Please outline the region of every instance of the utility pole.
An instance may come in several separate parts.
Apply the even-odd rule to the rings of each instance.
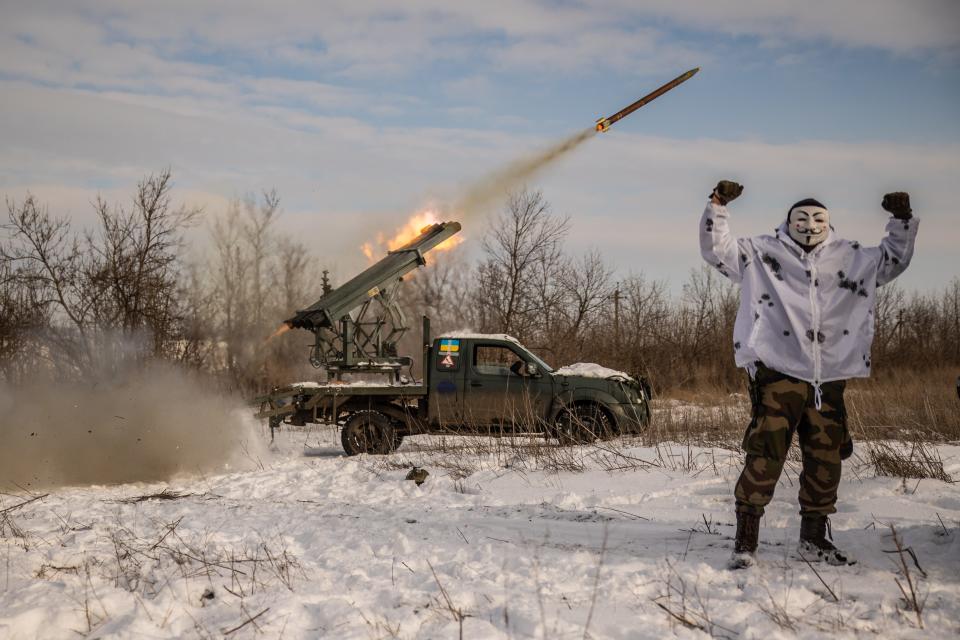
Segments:
[[[613,297],[614,301],[614,319],[615,341],[618,345],[620,341],[620,295],[619,282],[616,282],[615,289]]]
[[[898,311],[897,330],[897,335],[898,343],[897,347],[899,351],[903,346],[903,310],[901,307]]]

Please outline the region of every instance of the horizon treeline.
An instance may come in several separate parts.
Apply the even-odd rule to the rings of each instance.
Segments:
[[[172,204],[172,176],[169,170],[145,177],[137,186],[129,207],[94,199],[98,223],[95,231],[77,231],[30,195],[20,202],[7,200],[7,219],[0,241],[0,381],[13,385],[39,380],[108,380],[149,363],[166,363],[212,374],[225,388],[249,394],[290,382],[323,376],[306,361],[311,334],[297,330],[269,339],[283,319],[319,298],[327,281],[323,266],[306,245],[276,230],[281,199],[275,190],[237,200],[207,221],[211,247],[202,258],[189,258],[184,231],[202,222],[202,210]],[[617,279],[599,249],[574,256],[565,245],[570,219],[554,213],[540,191],[511,193],[483,235],[479,258],[468,262],[464,251],[432,252],[428,266],[413,273],[399,290],[411,327],[399,351],[420,360],[419,316],[430,316],[434,333],[461,329],[513,335],[554,367],[586,360],[646,377],[659,393],[688,389],[742,390],[743,375],[733,363],[732,330],[738,303],[738,288],[706,266],[692,270],[679,295],[671,293],[666,282],[650,280],[639,274]],[[941,291],[907,293],[895,283],[878,289],[874,346],[875,376],[960,368],[960,279],[958,275]]]

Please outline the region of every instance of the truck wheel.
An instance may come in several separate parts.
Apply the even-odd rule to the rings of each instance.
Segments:
[[[610,419],[602,409],[596,404],[578,405],[566,411],[561,415],[556,428],[557,438],[562,445],[591,443],[598,438],[602,439],[609,438],[612,434]]]
[[[351,456],[363,453],[374,454],[387,454],[394,450],[397,444],[393,427],[387,417],[380,413],[372,411],[362,411],[352,415],[341,429],[341,442],[346,453]]]

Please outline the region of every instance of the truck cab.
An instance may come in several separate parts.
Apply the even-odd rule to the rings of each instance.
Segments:
[[[429,351],[429,363],[424,377],[428,384],[428,421],[433,430],[456,427],[458,431],[545,433],[566,441],[579,441],[625,433],[638,433],[650,422],[649,387],[643,380],[592,364],[580,364],[555,370],[512,337],[502,334],[453,333],[435,339]]]

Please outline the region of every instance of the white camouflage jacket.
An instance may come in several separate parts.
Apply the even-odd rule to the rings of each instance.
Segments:
[[[774,370],[811,383],[818,393],[821,383],[856,377],[869,377],[871,362],[870,351],[874,333],[875,288],[891,281],[906,269],[912,256],[919,223],[916,217],[906,221],[891,217],[887,224],[886,234],[878,247],[864,247],[859,242],[840,239],[832,229],[825,241],[807,253],[790,237],[785,222],[771,235],[737,239],[729,232],[727,207],[709,202],[702,216],[700,227],[701,253],[705,260],[741,287],[741,297],[734,330],[735,362],[752,373],[757,360]]]

